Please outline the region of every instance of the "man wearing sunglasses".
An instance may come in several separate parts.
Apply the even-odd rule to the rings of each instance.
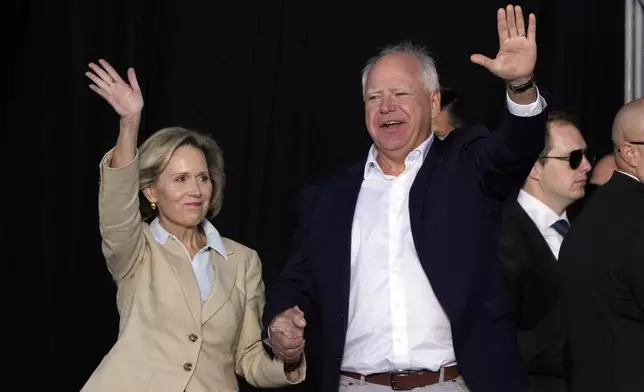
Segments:
[[[644,99],[638,99],[622,107],[614,120],[612,137],[617,169],[606,183],[597,189],[582,211],[563,243],[560,254],[561,295],[569,338],[571,365],[571,390],[588,392],[611,391],[644,391],[644,184]]]
[[[557,392],[566,391],[567,377],[564,355],[566,340],[565,331],[557,302],[556,272],[559,249],[569,225],[566,209],[575,201],[583,197],[584,189],[591,166],[586,156],[586,144],[579,130],[568,116],[562,113],[551,112],[548,117],[545,147],[532,169],[517,197],[510,201],[504,211],[500,241],[500,255],[507,284],[516,309],[516,324],[520,349],[530,377],[531,391]]]

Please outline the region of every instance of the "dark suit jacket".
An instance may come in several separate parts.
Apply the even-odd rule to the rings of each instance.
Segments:
[[[540,231],[528,214],[513,197],[504,210],[499,252],[511,300],[515,309],[516,324],[520,351],[525,362],[528,373],[532,375],[565,378],[567,374],[567,364],[564,358],[566,338],[559,298],[558,279],[558,268],[557,261]]]
[[[498,261],[498,230],[502,202],[510,192],[519,188],[545,144],[545,109],[542,114],[528,118],[516,117],[508,113],[502,127],[492,135],[485,128],[478,126],[455,130],[443,141],[435,139],[411,188],[409,205],[412,233],[418,256],[435,292],[451,323],[455,353],[462,375],[473,392],[518,392],[525,384],[509,305]],[[314,301],[321,313],[322,351],[316,360],[321,366],[321,391],[337,391],[346,337],[350,274],[350,242],[354,210],[363,179],[365,160],[340,174],[307,190],[302,200],[300,223],[293,252],[280,276],[268,291],[264,315],[265,329],[277,314],[297,304],[306,313]]]
[[[617,171],[605,185],[597,189],[566,236],[560,252],[559,263],[562,276],[561,291],[564,302],[571,354],[571,379],[573,392],[614,391],[644,391],[644,185]]]

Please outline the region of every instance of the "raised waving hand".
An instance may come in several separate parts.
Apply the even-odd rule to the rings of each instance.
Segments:
[[[108,102],[121,117],[123,119],[132,119],[140,116],[144,103],[141,91],[133,68],[127,69],[127,75],[129,83],[125,82],[109,63],[102,59],[98,60],[99,65],[90,62],[89,67],[93,72],[88,71],[84,74],[93,82],[89,87]]]
[[[497,76],[511,83],[522,83],[529,79],[534,71],[537,57],[536,30],[536,18],[534,14],[529,14],[527,29],[524,19],[523,12],[520,6],[507,5],[506,9],[501,8],[497,12],[497,27],[499,39],[499,50],[494,60],[480,54],[471,55],[471,61],[484,67]]]

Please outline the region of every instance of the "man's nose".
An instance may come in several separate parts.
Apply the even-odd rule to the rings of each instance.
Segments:
[[[584,154],[582,161],[580,169],[585,172],[587,172],[591,170],[592,168],[592,166],[590,162],[586,156]]]
[[[380,105],[380,112],[383,113],[388,113],[394,110],[395,110],[395,106],[393,104],[393,100],[391,96],[389,95],[385,95],[382,99]]]

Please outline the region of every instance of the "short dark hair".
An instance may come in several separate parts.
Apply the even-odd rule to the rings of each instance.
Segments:
[[[577,120],[570,114],[563,111],[558,110],[554,110],[549,112],[547,117],[544,148],[539,156],[541,158],[545,156],[552,150],[552,146],[550,145],[551,133],[551,128],[552,124],[568,124],[574,126],[575,128],[579,128]]]
[[[449,115],[449,121],[454,128],[459,128],[467,125],[467,112],[465,104],[462,98],[456,91],[449,87],[440,87],[441,97],[441,111],[446,110]]]

